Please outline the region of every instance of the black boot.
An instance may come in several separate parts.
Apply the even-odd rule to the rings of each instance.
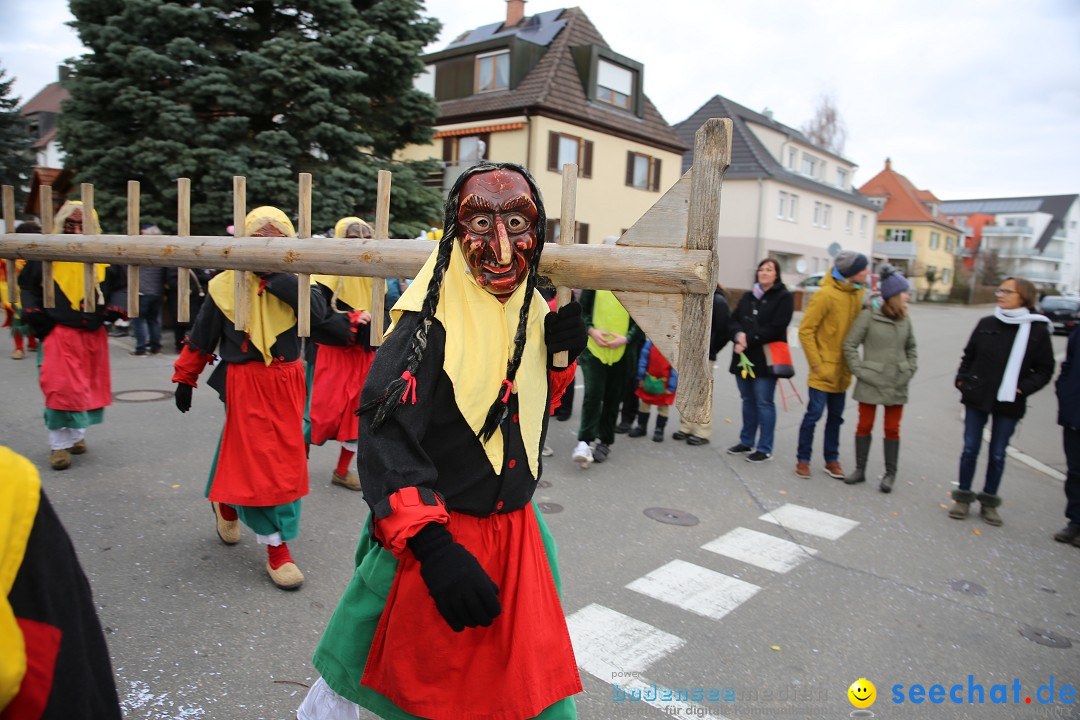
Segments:
[[[884,441],[884,452],[885,474],[882,476],[879,488],[883,493],[890,493],[896,478],[898,456],[900,441],[899,439],[890,439],[886,438]]]
[[[855,435],[855,439],[856,469],[844,478],[845,484],[857,484],[865,481],[865,472],[872,440],[872,436],[868,435],[864,436]]]
[[[652,438],[654,442],[662,442],[664,439],[664,430],[668,418],[666,416],[658,415],[655,430]]]
[[[635,425],[630,428],[628,434],[632,438],[641,437],[645,435],[647,431],[647,426],[649,417],[649,413],[638,412],[637,415],[637,419]]]

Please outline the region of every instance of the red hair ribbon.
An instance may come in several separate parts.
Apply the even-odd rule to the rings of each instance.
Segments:
[[[512,388],[512,383],[507,379],[502,380],[502,384],[506,389],[501,399],[502,404],[507,404],[509,400]]]
[[[407,382],[406,388],[401,397],[400,403],[405,405],[407,398],[411,397],[410,404],[416,404],[416,379],[410,371],[407,370],[402,373],[401,378]]]

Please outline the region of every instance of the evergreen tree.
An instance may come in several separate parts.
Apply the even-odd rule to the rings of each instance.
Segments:
[[[330,228],[339,217],[358,214],[373,220],[378,170],[392,170],[391,236],[411,238],[441,215],[441,195],[421,183],[434,164],[392,161],[393,153],[406,145],[429,142],[437,111],[433,99],[413,87],[413,78],[425,69],[419,54],[440,30],[437,20],[420,16],[422,0],[69,0],[75,27],[90,53],[76,60],[59,128],[68,166],[78,170],[80,181],[96,183],[96,202],[105,228],[123,228],[127,179],[141,181],[141,219],[168,228],[175,228],[177,177],[192,178],[192,233],[220,235],[232,221],[232,175],[247,176],[248,208],[271,204],[296,217],[298,172],[313,174],[313,231]]]
[[[34,161],[33,140],[26,122],[17,109],[21,102],[20,98],[10,96],[14,79],[5,79],[6,71],[0,66],[0,185],[10,185],[14,186],[16,208],[20,207],[23,200],[24,188],[28,187]],[[8,222],[15,219],[3,218]]]

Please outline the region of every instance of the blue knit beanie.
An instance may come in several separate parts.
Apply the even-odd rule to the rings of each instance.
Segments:
[[[888,264],[883,264],[879,271],[879,287],[882,298],[886,300],[901,293],[909,290],[910,285],[906,278],[897,270],[892,266]]]

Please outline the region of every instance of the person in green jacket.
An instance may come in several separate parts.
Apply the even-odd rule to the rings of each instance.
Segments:
[[[844,359],[857,381],[853,396],[859,404],[859,417],[855,436],[856,470],[843,479],[848,485],[864,482],[877,406],[884,405],[884,456],[885,472],[880,481],[880,492],[890,493],[896,477],[900,438],[900,425],[904,406],[908,398],[908,385],[917,368],[916,342],[907,309],[910,297],[909,284],[905,277],[888,264],[880,269],[880,297],[873,298],[870,307],[862,311],[847,335],[843,345]],[[857,350],[862,346],[862,358]]]

